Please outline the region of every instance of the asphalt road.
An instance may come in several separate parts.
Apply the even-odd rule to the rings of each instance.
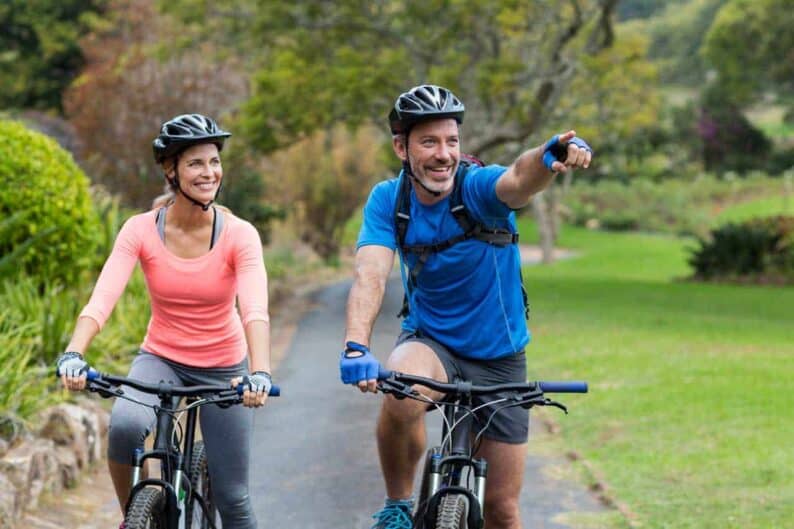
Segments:
[[[251,491],[260,528],[343,529],[365,529],[372,525],[371,515],[381,507],[385,493],[380,474],[373,430],[383,395],[363,394],[340,383],[338,368],[338,354],[344,333],[344,309],[350,284],[346,282],[327,287],[316,293],[314,306],[301,321],[294,338],[275,374],[276,382],[282,386],[283,397],[273,400],[255,417],[254,452],[251,473]],[[568,464],[561,456],[531,456],[527,464],[522,497],[522,518],[525,529],[568,529],[565,513],[603,511],[604,507],[580,485],[559,477],[559,466]],[[399,329],[399,320],[396,316],[402,300],[402,291],[398,278],[389,282],[383,310],[373,332],[372,350],[382,361],[391,349]],[[429,439],[439,436],[438,413],[428,415]],[[530,443],[534,430],[539,428],[537,424],[530,427]]]

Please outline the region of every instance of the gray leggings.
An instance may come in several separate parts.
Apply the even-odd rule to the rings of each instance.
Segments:
[[[251,506],[248,487],[250,445],[253,423],[253,411],[240,405],[223,409],[213,405],[206,405],[200,409],[200,426],[207,453],[209,472],[213,485],[213,495],[221,517],[223,529],[256,529],[257,522]],[[219,368],[194,368],[169,361],[142,350],[132,363],[128,377],[152,383],[164,380],[184,385],[225,384],[233,377],[247,374],[247,361],[234,366]],[[129,464],[135,449],[143,447],[144,441],[155,425],[155,415],[153,409],[122,399],[116,399],[111,413],[108,443],[108,458],[118,463]],[[154,405],[159,403],[157,396],[124,387],[125,393],[134,398]]]

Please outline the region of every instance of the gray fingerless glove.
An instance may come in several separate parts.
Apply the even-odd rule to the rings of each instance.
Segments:
[[[89,368],[88,364],[83,358],[81,353],[70,351],[60,355],[56,362],[56,376],[65,375],[70,378],[75,378],[87,372]]]
[[[268,395],[272,387],[272,379],[270,374],[264,371],[256,371],[247,377],[248,390],[255,393],[261,391]],[[246,383],[245,378],[242,382]]]

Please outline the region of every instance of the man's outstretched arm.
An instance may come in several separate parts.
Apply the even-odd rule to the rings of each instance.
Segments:
[[[522,153],[499,179],[496,184],[496,193],[498,198],[512,209],[517,209],[526,205],[532,196],[546,188],[553,180],[557,173],[567,171],[569,167],[588,167],[592,158],[592,150],[583,140],[575,137],[575,131],[571,130],[553,138],[545,144],[530,149]],[[560,156],[554,156],[554,153],[565,152],[564,162],[559,160]]]

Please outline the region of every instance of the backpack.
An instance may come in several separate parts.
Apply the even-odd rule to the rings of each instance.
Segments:
[[[410,199],[411,181],[404,173],[400,180],[398,193],[394,211],[395,228],[401,261],[401,269],[406,290],[403,301],[403,306],[397,317],[406,317],[409,312],[409,294],[416,286],[418,276],[431,254],[443,251],[465,240],[474,239],[501,247],[518,243],[519,234],[503,228],[490,228],[472,217],[462,200],[463,183],[470,167],[475,166],[482,167],[484,163],[473,157],[463,155],[461,159],[449,200],[450,212],[464,233],[438,243],[425,245],[406,245],[405,239],[410,219]],[[403,257],[409,253],[418,254],[418,261],[406,278],[402,267]],[[520,276],[525,312],[525,319],[529,317],[528,299],[522,276]]]

